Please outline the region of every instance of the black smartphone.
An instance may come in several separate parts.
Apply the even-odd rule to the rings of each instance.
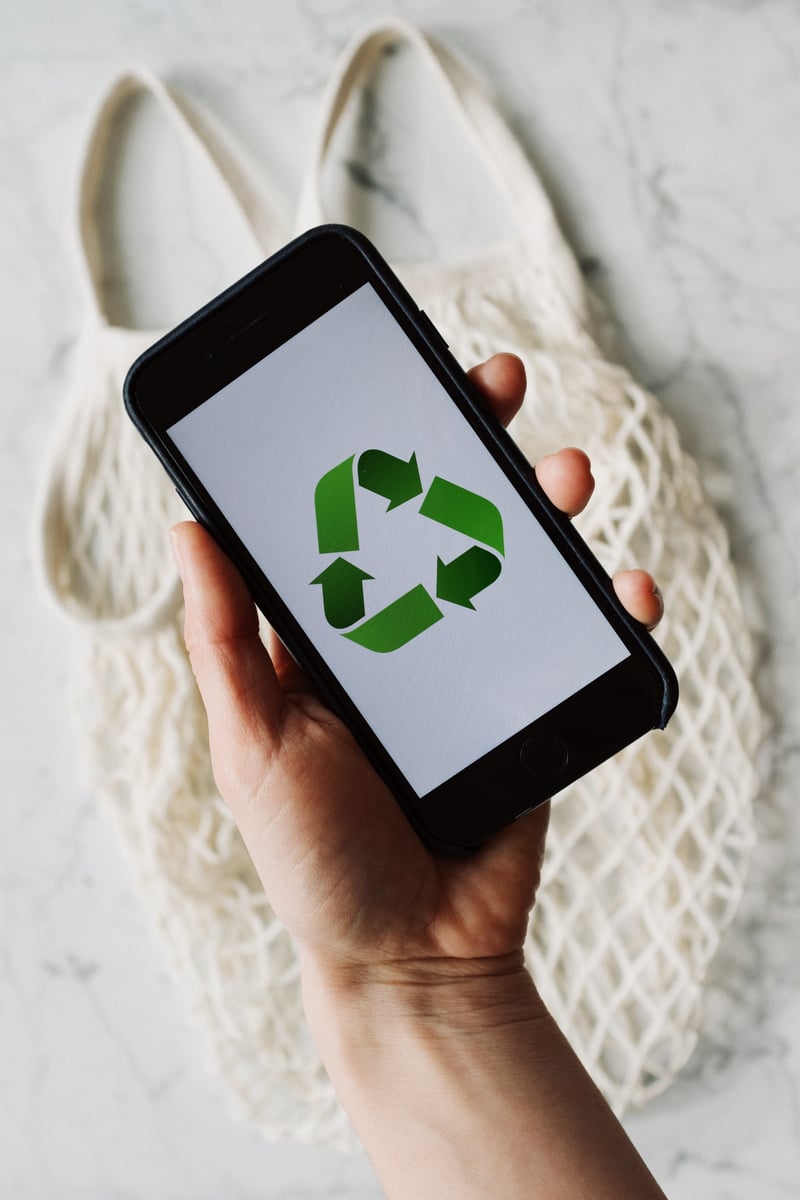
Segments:
[[[127,411],[172,478],[184,502],[240,569],[258,605],[329,704],[346,722],[426,843],[446,853],[470,849],[650,729],[664,726],[678,701],[675,673],[648,633],[623,611],[607,576],[569,522],[545,498],[529,463],[476,397],[473,386],[424,312],[420,310],[370,242],[349,227],[328,224],[295,240],[162,339],[133,364],[124,386]]]

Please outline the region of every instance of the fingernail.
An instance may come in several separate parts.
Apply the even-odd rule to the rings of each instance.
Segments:
[[[184,579],[184,573],[179,534],[176,527],[172,527],[169,532],[169,539],[172,556],[181,579]]]
[[[659,624],[664,614],[665,608],[662,592],[656,583],[653,583],[652,594],[657,600],[659,604],[659,613],[655,620],[654,620],[647,625],[647,629],[651,631]]]

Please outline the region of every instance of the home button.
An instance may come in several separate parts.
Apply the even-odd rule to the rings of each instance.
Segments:
[[[545,779],[554,779],[564,771],[569,759],[569,748],[563,739],[553,734],[539,734],[525,740],[520,749],[520,763],[524,770]]]

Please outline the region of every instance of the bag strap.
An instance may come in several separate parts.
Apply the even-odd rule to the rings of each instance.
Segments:
[[[553,264],[563,272],[567,262],[576,265],[559,229],[549,200],[526,154],[476,77],[444,47],[412,25],[401,20],[390,20],[368,27],[347,46],[338,61],[323,97],[318,125],[313,139],[300,199],[299,220],[302,229],[326,220],[322,198],[321,177],[327,153],[340,120],[353,91],[368,77],[385,47],[399,40],[407,42],[419,56],[437,82],[451,109],[489,171],[509,200],[523,231],[544,255],[550,253],[558,261]]]
[[[182,140],[210,172],[251,235],[259,257],[269,254],[287,240],[288,231],[262,193],[262,183],[255,169],[245,161],[244,153],[238,146],[234,149],[231,138],[218,121],[194,101],[191,107],[146,67],[132,67],[114,79],[101,99],[94,114],[79,171],[77,220],[83,283],[88,307],[102,322],[107,321],[103,298],[103,252],[96,218],[97,200],[114,121],[124,103],[137,92],[148,92],[172,123]]]

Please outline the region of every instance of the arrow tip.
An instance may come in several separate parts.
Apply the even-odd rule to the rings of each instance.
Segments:
[[[329,580],[342,579],[357,579],[365,581],[375,578],[355,564],[339,556],[327,565],[316,578],[310,581],[310,585],[319,584],[325,585]]]
[[[472,611],[476,611],[468,591],[466,593],[462,581],[454,576],[453,564],[447,564],[437,555],[437,581],[436,594],[439,599],[443,599]]]

